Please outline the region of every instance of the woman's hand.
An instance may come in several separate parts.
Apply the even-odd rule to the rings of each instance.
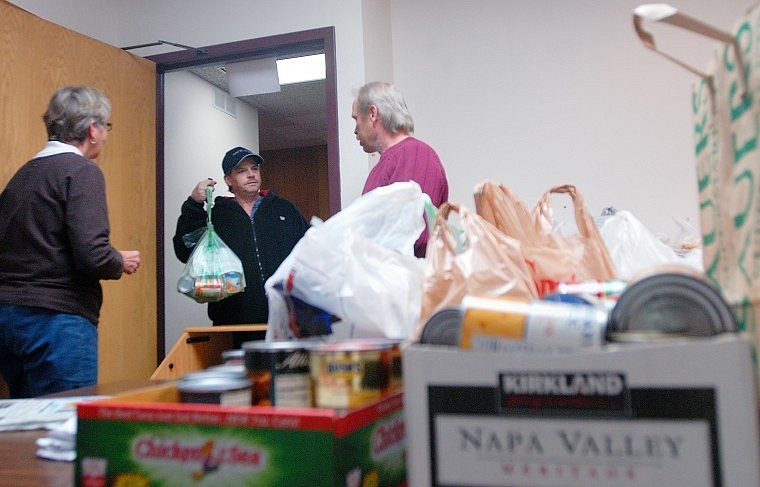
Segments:
[[[120,251],[123,258],[123,263],[122,267],[124,273],[128,274],[132,274],[136,272],[140,264],[140,252],[135,250],[131,250],[127,251]]]

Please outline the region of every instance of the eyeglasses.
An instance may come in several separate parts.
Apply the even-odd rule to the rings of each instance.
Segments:
[[[106,130],[107,131],[111,131],[113,127],[113,124],[110,122],[96,122],[96,126],[97,125],[103,126]]]

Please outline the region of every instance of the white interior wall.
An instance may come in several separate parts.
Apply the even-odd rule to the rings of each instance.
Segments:
[[[390,1],[386,0],[362,0],[363,43],[364,47],[364,72],[366,80],[393,80],[393,50],[389,47],[393,46],[392,34]]]
[[[436,148],[446,167],[451,185],[450,199],[473,206],[473,186],[487,178],[506,184],[531,206],[554,184],[574,183],[584,195],[593,215],[610,206],[631,211],[652,231],[675,237],[679,230],[672,217],[688,217],[698,226],[699,216],[691,112],[691,86],[696,77],[643,46],[632,26],[632,10],[645,2],[633,0],[523,0],[466,2],[459,0],[392,0],[393,52],[395,83],[404,93],[415,119],[416,135]],[[715,42],[670,26],[647,24],[659,47],[704,70]],[[683,0],[674,4],[683,12],[728,31],[751,2],[744,0]],[[554,197],[555,221],[573,221],[568,202]]]

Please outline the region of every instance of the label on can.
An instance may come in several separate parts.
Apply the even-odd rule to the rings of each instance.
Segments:
[[[229,295],[237,293],[242,291],[244,287],[242,274],[239,272],[232,271],[226,273],[223,275],[224,291],[225,295]]]
[[[472,350],[500,352],[518,351],[547,353],[571,353],[580,350],[598,350],[602,348],[609,313],[598,307],[582,304],[535,300],[529,301],[514,299],[500,299],[478,298],[466,296],[462,303],[464,309],[460,342],[462,348]]]
[[[314,384],[315,406],[325,408],[348,408],[361,406],[388,395],[391,389],[392,344],[368,343],[353,341],[319,345],[310,349],[311,376]]]
[[[253,341],[242,344],[245,355],[245,365],[253,383],[253,393],[252,404],[262,406],[299,407],[309,407],[313,406],[309,360],[309,354],[305,346],[298,341],[287,341],[273,342]]]
[[[195,279],[194,296],[199,300],[218,300],[222,298],[223,294],[223,280],[218,276],[200,276]]]
[[[403,339],[371,337],[357,339],[349,339],[348,343],[355,341],[369,345],[373,344],[386,345],[390,345],[391,349],[390,354],[390,372],[391,390],[403,389],[402,358],[402,350],[405,344]]]

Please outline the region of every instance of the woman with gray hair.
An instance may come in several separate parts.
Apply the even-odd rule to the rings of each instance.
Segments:
[[[139,250],[118,251],[111,245],[104,177],[100,169],[92,160],[98,157],[106,142],[110,129],[111,104],[108,99],[94,87],[61,87],[52,97],[43,117],[49,140],[42,150],[16,172],[0,195],[0,373],[7,384],[12,398],[31,397],[97,384],[97,328],[102,300],[101,279],[119,279],[123,273],[133,274],[140,264]]]

